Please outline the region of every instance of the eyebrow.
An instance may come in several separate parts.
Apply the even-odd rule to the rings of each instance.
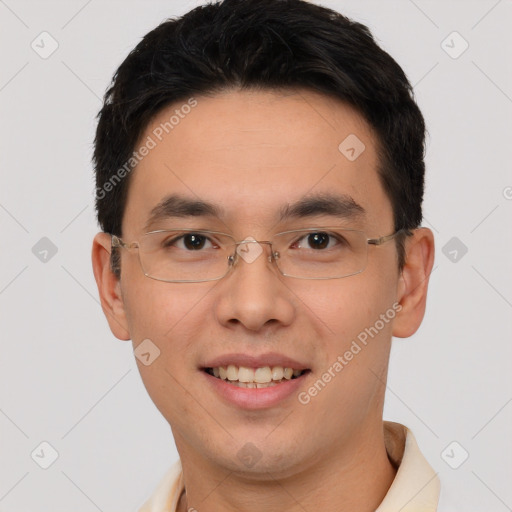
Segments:
[[[280,214],[280,221],[287,220],[291,218],[302,218],[326,215],[351,220],[362,220],[366,215],[365,209],[354,200],[351,196],[343,194],[342,195],[327,193],[317,194],[307,196],[294,203],[288,204],[281,209]]]
[[[325,193],[306,196],[293,203],[288,203],[279,210],[279,222],[291,219],[298,219],[326,215],[351,220],[360,220],[364,218],[366,213],[365,209],[354,200],[351,196]],[[153,208],[144,229],[148,230],[152,225],[169,218],[204,217],[214,217],[221,218],[225,212],[220,206],[198,199],[191,199],[175,194],[166,197]]]
[[[189,199],[185,197],[174,194],[166,197],[161,201],[151,210],[149,218],[145,225],[146,230],[152,225],[168,218],[179,217],[179,218],[194,217],[221,217],[223,212],[221,208],[211,203],[200,200]]]

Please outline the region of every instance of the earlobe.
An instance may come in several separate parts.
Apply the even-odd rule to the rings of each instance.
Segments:
[[[125,340],[129,340],[130,338],[125,311],[124,304],[121,294],[119,278],[112,271],[110,265],[111,243],[111,237],[106,233],[98,233],[93,240],[92,255],[92,260],[93,270],[99,293],[101,305],[112,332],[118,339]]]
[[[425,313],[428,285],[434,262],[434,238],[431,230],[427,228],[419,228],[414,231],[412,236],[407,239],[405,248],[406,252],[405,263],[400,278],[399,278],[397,300],[403,308],[396,317],[393,327],[393,336],[405,338],[415,333],[421,324]]]

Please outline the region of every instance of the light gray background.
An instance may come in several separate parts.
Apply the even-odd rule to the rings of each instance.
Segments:
[[[0,355],[0,512],[136,511],[177,456],[169,427],[149,398],[140,379],[129,342],[120,342],[112,336],[100,308],[90,262],[91,239],[97,230],[93,209],[92,142],[100,99],[117,67],[145,33],[168,17],[183,13],[202,2],[145,1],[56,1],[0,0],[0,173],[1,272],[0,277],[1,350]],[[510,368],[512,357],[512,179],[510,150],[512,143],[512,4],[511,0],[447,1],[332,1],[322,3],[369,25],[384,48],[398,60],[412,81],[430,133],[427,158],[428,169],[424,225],[432,227],[438,244],[426,318],[420,331],[409,340],[394,340],[385,417],[408,425],[447,489],[465,511],[501,512],[512,508],[512,378]],[[48,59],[42,59],[30,46],[46,30],[60,45]],[[43,263],[31,250],[42,237],[48,237],[59,251]],[[57,460],[45,471],[30,456],[35,449],[41,462],[50,452],[40,442],[49,442],[59,454]],[[455,236],[469,249],[453,263],[453,247],[442,248]],[[470,46],[459,58],[453,58],[465,43],[451,32],[457,31]],[[470,457],[457,469],[450,468],[461,462],[466,450]]]

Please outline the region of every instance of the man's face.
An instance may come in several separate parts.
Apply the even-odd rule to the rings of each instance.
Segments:
[[[147,366],[138,361],[141,376],[153,401],[170,424],[181,456],[238,471],[287,475],[357,449],[358,443],[380,427],[382,407],[393,320],[376,322],[397,302],[399,275],[394,241],[378,247],[369,246],[367,266],[362,273],[341,279],[305,280],[282,276],[268,259],[269,247],[262,244],[263,254],[249,264],[242,257],[222,280],[197,283],[169,283],[148,278],[142,273],[136,250],[121,252],[120,290],[128,329],[135,347],[148,338],[160,349],[160,356]],[[229,92],[209,97],[196,97],[197,105],[159,141],[154,135],[181,104],[166,108],[155,117],[141,138],[142,143],[150,136],[158,143],[132,172],[123,223],[122,239],[137,242],[146,231],[179,227],[214,230],[230,234],[237,240],[271,240],[274,234],[294,229],[335,226],[362,230],[371,238],[393,233],[392,207],[379,181],[375,136],[357,112],[342,103],[311,92]],[[243,389],[208,374],[205,368],[229,365],[284,367],[306,370],[300,377],[267,388]],[[218,215],[161,218],[147,226],[152,210],[172,195],[186,200],[207,202],[218,208]],[[365,210],[363,215],[346,215],[319,206],[280,220],[283,209],[307,198],[327,197],[353,200]],[[350,148],[341,151],[338,146],[350,135],[355,135],[366,147],[354,161]],[[358,352],[352,342],[372,326],[372,334]],[[342,370],[332,370],[340,355],[343,359]],[[320,379],[316,392],[307,392]],[[352,348],[353,359],[343,357]],[[331,368],[331,378],[322,377]]]

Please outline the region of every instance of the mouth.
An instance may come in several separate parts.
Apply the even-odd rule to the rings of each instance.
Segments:
[[[235,387],[255,389],[272,387],[299,378],[310,371],[309,369],[302,369],[279,366],[266,366],[254,368],[230,364],[226,366],[208,367],[203,369],[206,373]]]

